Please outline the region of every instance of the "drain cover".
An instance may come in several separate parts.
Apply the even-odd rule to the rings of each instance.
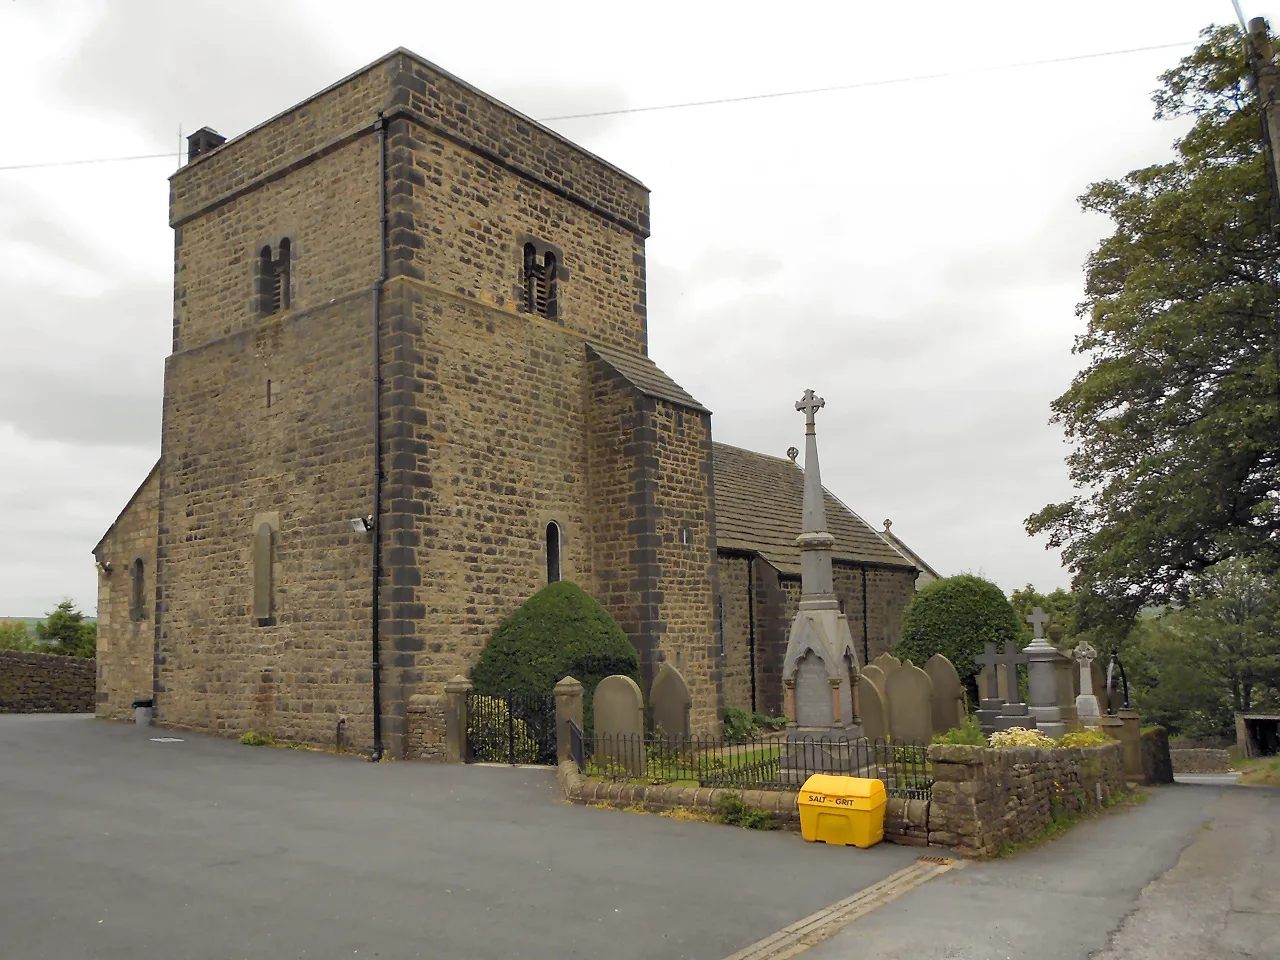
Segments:
[[[922,856],[917,858],[917,862],[942,865],[948,865],[955,862],[954,859],[936,856]]]

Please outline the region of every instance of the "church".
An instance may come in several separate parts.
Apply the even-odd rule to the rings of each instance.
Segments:
[[[330,745],[341,727],[348,745],[374,756],[403,757],[408,699],[468,673],[494,628],[546,583],[564,578],[580,584],[608,609],[638,651],[646,685],[664,662],[682,670],[693,694],[693,729],[713,733],[726,707],[781,713],[781,670],[789,623],[799,601],[802,470],[795,462],[713,442],[710,412],[648,358],[645,242],[650,232],[648,191],[640,181],[407,50],[399,49],[230,141],[206,127],[189,138],[189,160],[171,177],[170,222],[175,237],[172,351],[165,364],[160,459],[93,551],[99,574],[98,715],[123,719],[138,699],[152,700],[159,724],[232,736],[252,729],[286,740]],[[864,661],[892,647],[921,567],[896,539],[879,533],[827,492],[836,592]]]

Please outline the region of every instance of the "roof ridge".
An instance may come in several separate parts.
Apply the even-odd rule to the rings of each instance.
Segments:
[[[776,461],[785,465],[795,466],[798,469],[802,469],[798,463],[787,458],[779,457],[748,448],[719,441],[713,441],[713,446],[737,450],[750,454],[754,456]]]

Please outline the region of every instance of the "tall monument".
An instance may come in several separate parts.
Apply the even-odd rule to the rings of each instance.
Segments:
[[[826,403],[810,389],[795,406],[806,415],[806,435],[803,507],[803,529],[796,542],[801,551],[802,595],[790,632],[783,668],[786,709],[790,720],[789,739],[812,737],[861,737],[861,728],[853,714],[852,683],[858,672],[857,655],[850,628],[834,593],[831,554],[834,538],[827,530],[815,428],[815,415]]]

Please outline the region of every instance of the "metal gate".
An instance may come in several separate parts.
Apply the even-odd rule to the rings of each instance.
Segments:
[[[467,694],[467,762],[483,762],[555,765],[557,756],[555,698],[553,694],[533,694],[510,691],[502,695],[482,694],[473,691]]]

